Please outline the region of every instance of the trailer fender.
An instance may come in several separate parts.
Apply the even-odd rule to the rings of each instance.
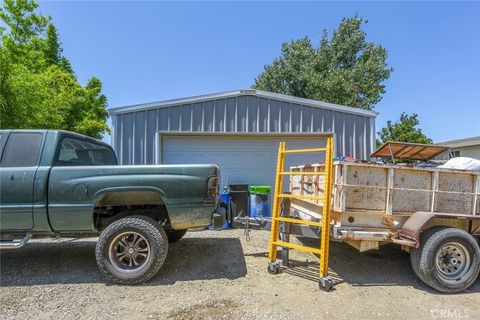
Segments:
[[[460,214],[448,213],[426,212],[416,212],[407,219],[399,233],[400,239],[410,240],[415,242],[415,247],[419,247],[420,243],[419,242],[420,236],[421,234],[429,224],[430,221],[435,218],[450,219],[454,220],[473,221],[475,220],[480,221],[480,215],[474,215]]]

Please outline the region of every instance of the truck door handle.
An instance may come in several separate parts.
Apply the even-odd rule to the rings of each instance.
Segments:
[[[11,175],[10,178],[10,180],[14,180],[14,175]]]

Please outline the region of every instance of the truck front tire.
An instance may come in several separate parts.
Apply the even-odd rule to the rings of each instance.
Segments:
[[[452,293],[464,291],[472,285],[476,280],[480,272],[480,248],[475,238],[468,233],[460,229],[444,227],[436,227],[426,231],[422,236],[420,248],[414,248],[411,253],[411,261],[413,269],[419,278],[427,285],[441,292],[448,293]]]
[[[149,217],[141,216],[130,216],[119,220],[112,223],[102,232],[96,246],[96,258],[99,269],[109,281],[119,284],[140,284],[145,282],[155,276],[165,261],[168,251],[168,238],[162,226],[157,222]]]

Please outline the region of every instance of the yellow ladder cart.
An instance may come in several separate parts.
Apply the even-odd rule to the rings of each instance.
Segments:
[[[269,273],[275,274],[279,272],[281,268],[281,264],[277,259],[277,247],[288,248],[320,255],[320,263],[319,274],[320,278],[319,285],[320,289],[327,291],[331,290],[333,286],[333,281],[328,275],[329,244],[330,230],[330,211],[332,194],[333,154],[333,135],[328,135],[326,144],[326,148],[286,150],[285,146],[285,142],[280,142],[278,154],[278,158],[276,174],[275,191],[273,203],[271,230],[269,246],[269,260],[268,269]],[[322,172],[302,172],[301,175],[313,175],[317,176],[321,175],[325,175],[325,189],[323,196],[292,195],[283,192],[283,176],[299,175],[299,172],[295,172],[285,171],[285,155],[295,153],[316,153],[325,152],[325,170]],[[323,209],[321,222],[308,221],[295,218],[281,216],[281,202],[283,198],[298,199],[323,200]],[[318,248],[300,245],[289,242],[279,240],[279,226],[280,222],[305,225],[321,228],[320,246]]]

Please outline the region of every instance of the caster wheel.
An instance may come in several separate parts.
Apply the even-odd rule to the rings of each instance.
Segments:
[[[280,268],[278,264],[279,263],[269,263],[268,267],[267,268],[268,272],[271,274],[278,274],[280,270]]]
[[[331,278],[321,278],[319,282],[319,288],[324,291],[331,291],[333,288],[333,282]]]

